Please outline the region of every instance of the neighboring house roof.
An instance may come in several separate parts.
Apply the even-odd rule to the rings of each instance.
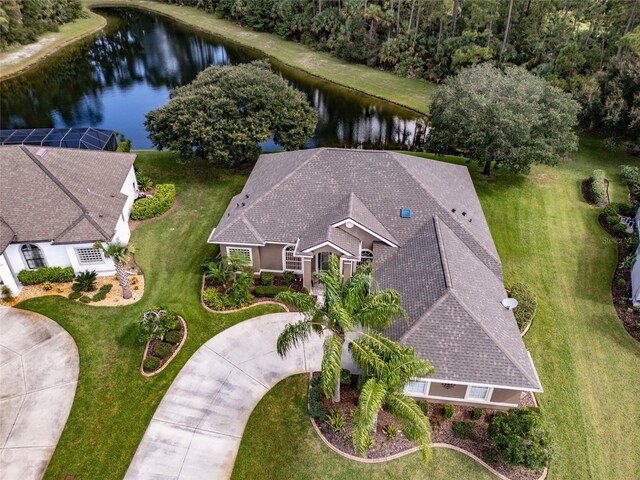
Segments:
[[[386,333],[389,337],[409,344],[437,367],[436,378],[539,390],[540,384],[511,312],[503,308],[500,302],[506,295],[502,280],[501,264],[484,215],[466,167],[391,152],[322,148],[261,156],[241,193],[234,198],[210,238],[213,243],[241,243],[261,245],[271,242],[297,244],[297,254],[328,241],[353,256],[359,256],[360,241],[345,230],[333,226],[349,219],[375,233],[373,257],[380,286],[398,290],[410,317],[408,322],[396,321]],[[400,217],[401,209],[411,209],[411,218]]]
[[[32,147],[28,146],[1,146],[0,154],[0,252],[10,243],[52,241],[56,243],[73,243],[103,241],[110,241],[114,234],[117,223],[127,199],[120,191],[136,158],[135,154],[69,149]]]

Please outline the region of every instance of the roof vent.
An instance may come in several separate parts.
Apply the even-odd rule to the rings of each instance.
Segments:
[[[245,194],[245,198],[248,199],[249,198],[249,194]]]
[[[44,157],[47,152],[47,149],[43,148],[41,148],[37,151],[36,155],[40,157]]]
[[[347,221],[345,224],[346,228],[350,229],[354,227],[355,224],[351,221]]]
[[[412,211],[409,209],[401,209],[400,214],[401,218],[411,218],[412,214]]]

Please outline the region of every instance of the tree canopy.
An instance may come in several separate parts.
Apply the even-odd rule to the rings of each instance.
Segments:
[[[233,166],[260,153],[259,143],[272,138],[278,144],[289,150],[298,148],[311,137],[317,122],[317,114],[303,93],[288,85],[284,79],[272,72],[267,62],[256,62],[234,66],[212,66],[201,72],[192,83],[171,91],[169,103],[146,114],[145,128],[151,133],[149,137],[157,148],[167,148],[178,153],[181,160],[187,161],[197,156],[222,165]]]
[[[577,149],[577,137],[572,128],[577,122],[578,105],[570,96],[548,82],[519,67],[508,67],[503,71],[489,64],[485,63],[462,70],[457,76],[449,78],[432,96],[430,127],[428,139],[431,149],[442,152],[454,148],[467,152],[470,157],[484,165],[484,173],[489,175],[492,162],[514,172],[528,173],[532,163],[555,164],[560,158]]]

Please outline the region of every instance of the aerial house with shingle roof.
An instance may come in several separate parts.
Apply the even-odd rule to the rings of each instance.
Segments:
[[[76,273],[93,269],[100,275],[112,275],[116,271],[112,261],[104,257],[101,251],[93,248],[95,242],[128,244],[130,236],[128,221],[132,205],[138,194],[137,180],[133,167],[135,154],[104,151],[15,145],[17,146],[0,146],[0,284],[7,285],[15,296],[22,288],[16,276],[21,270],[45,267],[72,267]]]
[[[542,390],[532,359],[523,342],[512,312],[500,303],[507,295],[503,284],[501,263],[468,171],[466,167],[391,152],[322,148],[261,156],[241,193],[234,197],[207,241],[220,245],[223,256],[235,251],[246,254],[255,273],[293,271],[303,278],[304,287],[314,291],[314,272],[327,268],[329,256],[339,256],[343,277],[348,278],[361,262],[373,261],[378,281],[382,288],[396,288],[409,315],[409,321],[396,320],[385,333],[390,338],[408,344],[437,367],[435,377],[411,381],[406,388],[409,394],[445,402],[511,407],[519,403],[522,392]]]

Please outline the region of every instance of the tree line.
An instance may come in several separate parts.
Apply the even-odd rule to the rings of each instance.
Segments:
[[[632,140],[640,149],[640,7],[640,0],[173,0],[161,0],[167,3],[193,6],[219,15],[256,30],[274,33],[284,38],[306,44],[346,60],[392,71],[402,76],[419,77],[439,83],[465,67],[483,62],[522,66],[573,95],[581,104],[580,120],[586,128],[601,130],[620,139]]]
[[[13,44],[26,44],[36,41],[38,36],[49,31],[57,31],[60,25],[79,18],[83,13],[82,6],[79,0],[0,0],[0,51]]]

